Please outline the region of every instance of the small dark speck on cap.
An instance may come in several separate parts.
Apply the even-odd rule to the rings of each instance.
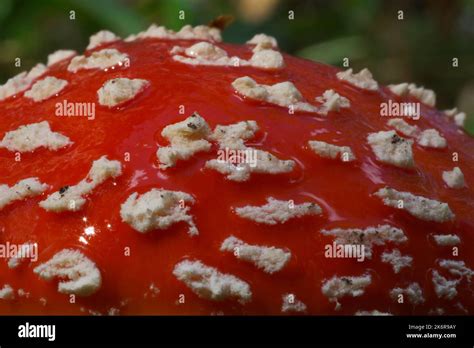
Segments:
[[[403,141],[403,139],[397,135],[395,135],[397,134],[393,135],[391,142],[392,144],[396,144]]]
[[[69,188],[71,186],[64,186],[59,189],[59,194],[63,195]]]

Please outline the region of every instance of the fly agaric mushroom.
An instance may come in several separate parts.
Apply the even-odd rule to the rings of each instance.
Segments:
[[[7,81],[0,89],[0,168],[0,244],[12,246],[35,242],[37,254],[9,255],[0,265],[0,314],[59,314],[101,313],[140,314],[362,314],[473,314],[474,308],[471,286],[474,258],[468,247],[474,244],[473,228],[474,140],[462,130],[463,113],[437,111],[434,92],[407,82],[386,87],[376,81],[369,70],[347,71],[280,53],[276,39],[260,33],[243,45],[222,43],[219,28],[186,26],[177,32],[153,25],[148,30],[123,40],[108,31],[94,35],[84,55],[62,50],[53,54],[47,67],[40,65]],[[420,108],[419,117],[381,118],[381,106],[388,103],[412,103]],[[15,290],[26,289],[30,296],[19,298]],[[74,303],[64,299],[74,295]]]

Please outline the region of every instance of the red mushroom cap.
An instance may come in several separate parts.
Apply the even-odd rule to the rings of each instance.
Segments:
[[[185,29],[178,34],[155,27],[144,34],[124,40],[102,33],[83,57],[66,55],[37,74],[24,76],[0,90],[0,169],[0,244],[37,243],[38,260],[6,260],[0,263],[0,314],[342,314],[473,314],[474,304],[471,286],[474,258],[468,247],[474,244],[473,196],[474,170],[474,141],[452,119],[457,113],[442,113],[433,106],[433,94],[410,84],[388,88],[378,84],[365,72],[358,75],[337,68],[279,53],[274,41],[262,35],[250,44],[236,45],[219,42],[218,29]],[[419,120],[401,115],[402,122],[381,115],[381,109],[402,102],[420,106]]]

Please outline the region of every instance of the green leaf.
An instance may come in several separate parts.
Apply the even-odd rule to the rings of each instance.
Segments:
[[[468,133],[474,136],[474,117],[472,117],[473,115],[468,115],[466,121],[466,123],[465,128]],[[472,116],[470,117],[468,116]]]
[[[365,58],[367,54],[366,43],[362,37],[356,36],[348,37],[337,38],[309,46],[296,52],[296,55],[305,58],[330,64],[337,64],[341,62],[344,57],[348,57],[352,59],[358,59]]]
[[[12,8],[12,0],[1,0],[0,3],[0,24],[10,15]]]
[[[127,35],[141,30],[143,26],[141,16],[131,9],[123,5],[119,1],[113,0],[68,0],[71,6],[71,10],[77,9],[86,13],[92,17],[106,29],[109,29],[121,35]]]

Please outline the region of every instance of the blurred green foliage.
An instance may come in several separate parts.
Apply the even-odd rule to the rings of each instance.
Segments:
[[[0,0],[0,82],[40,61],[45,61],[48,54],[57,49],[66,48],[81,51],[87,44],[90,35],[102,29],[108,29],[123,37],[145,29],[154,22],[176,30],[185,24],[205,24],[221,14],[233,14],[237,20],[223,33],[226,41],[242,43],[259,31],[275,36],[283,50],[306,58],[341,66],[343,57],[349,57],[353,67],[357,70],[368,66],[381,83],[412,81],[436,90],[438,97],[438,106],[443,109],[457,105],[469,114],[467,127],[474,135],[474,0],[397,0],[179,0]],[[19,56],[22,60],[22,67],[15,67],[14,61]],[[459,68],[452,67],[453,57],[459,58]],[[179,11],[185,11],[185,20],[179,19]],[[70,20],[70,11],[75,11],[75,20]],[[289,19],[289,11],[294,11],[294,20]],[[403,21],[398,18],[399,10],[403,11]]]

